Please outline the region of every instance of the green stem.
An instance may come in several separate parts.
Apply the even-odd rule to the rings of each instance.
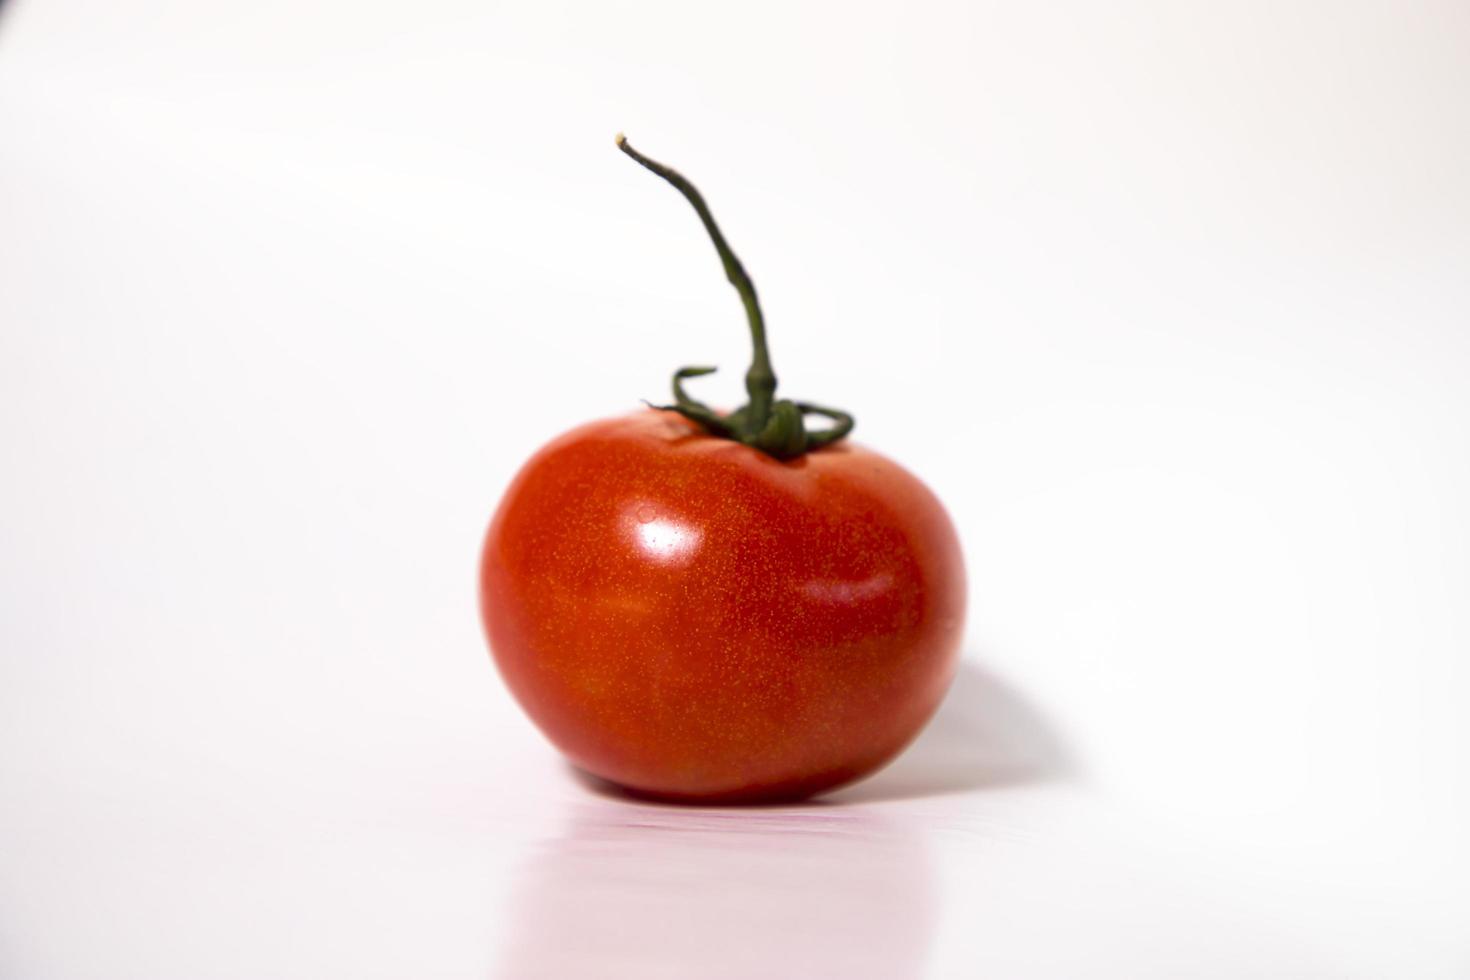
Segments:
[[[746,376],[746,387],[750,399],[746,419],[755,430],[763,429],[769,419],[777,383],[768,350],[763,317],[754,284],[724,237],[702,196],[695,186],[678,172],[639,153],[619,133],[616,144],[622,151],[647,169],[661,177],[679,190],[694,208],[720,256],[727,278],[737,291],[745,308],[753,345],[753,359]]]
[[[678,172],[637,152],[620,133],[615,142],[625,154],[675,187],[694,208],[720,256],[727,278],[739,295],[746,312],[753,346],[752,361],[745,378],[749,404],[725,417],[718,416],[709,407],[686,396],[682,386],[683,379],[711,373],[714,368],[684,368],[675,374],[674,391],[676,402],[670,408],[703,425],[713,435],[734,439],[786,460],[844,437],[854,425],[851,415],[809,404],[775,400],[777,381],[770,359],[763,317],[754,284],[728,244],[698,189]],[[820,414],[833,420],[833,427],[814,433],[806,433],[803,414]]]

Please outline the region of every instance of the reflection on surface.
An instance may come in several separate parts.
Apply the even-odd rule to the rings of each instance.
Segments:
[[[936,905],[926,847],[913,828],[855,808],[689,809],[590,797],[572,804],[568,825],[522,868],[511,897],[512,935],[496,975],[502,979],[598,977],[683,978],[832,977],[902,980],[922,976]]]

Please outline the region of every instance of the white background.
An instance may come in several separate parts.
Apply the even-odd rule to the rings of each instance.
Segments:
[[[1470,720],[1470,8],[1459,2],[1157,4],[480,2],[14,0],[0,12],[0,968],[5,979],[487,977],[1449,978],[1470,976]],[[904,462],[938,491],[961,529],[972,587],[965,670],[935,726],[907,758],[822,807],[688,811],[609,799],[576,782],[520,714],[488,665],[473,598],[478,541],[499,493],[524,457],[563,428],[661,397],[676,365],[720,363],[700,392],[734,402],[748,350],[738,303],[685,202],[613,149],[615,131],[697,180],[761,288],[785,391],[854,410],[858,439]]]

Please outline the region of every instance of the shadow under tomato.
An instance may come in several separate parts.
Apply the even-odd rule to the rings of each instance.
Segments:
[[[870,778],[824,797],[830,803],[861,803],[926,797],[1062,780],[1077,776],[1074,758],[1054,725],[1023,695],[992,672],[972,662],[962,661],[949,693],[928,726],[901,756]]]
[[[1013,687],[985,668],[962,660],[948,695],[930,722],[911,745],[888,766],[863,781],[810,800],[732,804],[742,809],[835,805],[911,799],[1062,780],[1077,775],[1072,755],[1054,726]],[[576,781],[600,796],[648,805],[688,806],[631,791],[569,766]]]

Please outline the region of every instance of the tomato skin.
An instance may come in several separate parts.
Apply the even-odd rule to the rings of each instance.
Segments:
[[[799,798],[861,778],[897,755],[932,715],[953,677],[963,625],[966,583],[955,529],[934,495],[912,475],[878,454],[844,441],[784,463],[733,441],[711,437],[673,412],[649,410],[581,426],[538,450],[515,477],[489,526],[481,562],[481,610],[494,659],[517,700],[551,741],[579,768],[639,793],[688,801],[729,802]]]

